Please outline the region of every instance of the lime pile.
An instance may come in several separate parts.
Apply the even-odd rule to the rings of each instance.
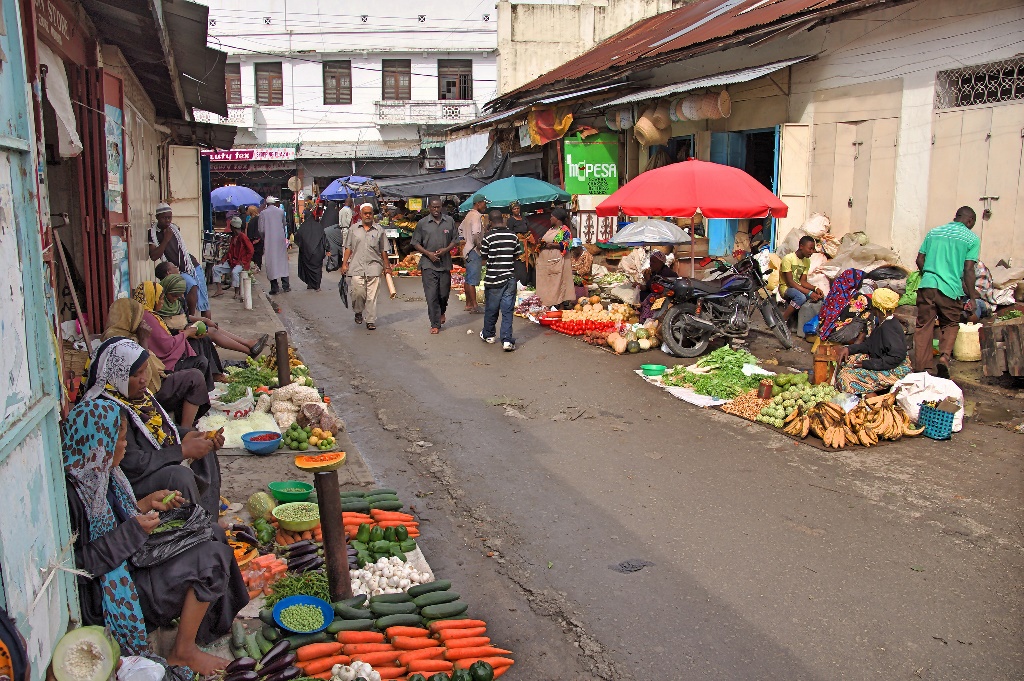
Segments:
[[[785,418],[795,409],[799,408],[804,411],[821,402],[828,402],[839,393],[829,384],[809,385],[807,373],[798,374],[780,374],[775,376],[772,391],[773,398],[770,403],[762,408],[756,420],[779,428],[783,427]]]
[[[335,446],[335,439],[331,433],[317,428],[308,427],[302,428],[297,423],[293,423],[282,435],[282,444],[292,450],[305,451],[312,449],[322,451],[328,451]]]

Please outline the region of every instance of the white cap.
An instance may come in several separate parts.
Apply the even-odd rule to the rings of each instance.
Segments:
[[[267,197],[266,198],[266,203],[269,204],[275,204],[279,202],[279,199],[275,197],[271,196]]]
[[[373,204],[368,202],[364,202],[366,203],[362,203],[359,207],[360,211],[365,207],[370,207],[372,211],[374,208]]]
[[[155,210],[155,214],[157,215],[168,212],[172,212],[171,206],[165,203],[159,203]]]

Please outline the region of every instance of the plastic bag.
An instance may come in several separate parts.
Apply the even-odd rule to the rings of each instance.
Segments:
[[[804,233],[817,239],[819,239],[830,231],[830,220],[826,214],[816,212],[811,215],[803,224],[800,229],[804,230]]]
[[[813,318],[803,325],[803,333],[812,335],[817,333],[820,324],[819,319],[819,315],[815,315]]]
[[[932,376],[924,372],[909,374],[894,385],[890,392],[895,393],[897,402],[915,423],[918,421],[921,403],[928,401],[940,401],[948,397],[952,397],[960,403],[961,407],[954,415],[952,430],[956,432],[962,431],[964,414],[962,390],[951,380]]]
[[[255,407],[255,401],[253,397],[252,389],[247,387],[246,390],[246,395],[231,403],[226,403],[212,397],[210,403],[211,410],[222,413],[233,419],[244,418],[251,414]]]
[[[162,681],[165,677],[165,670],[164,666],[148,658],[137,656],[121,657],[121,664],[117,671],[117,681]]]
[[[160,526],[150,534],[142,548],[129,559],[132,565],[139,568],[149,567],[160,564],[189,549],[213,538],[212,520],[208,512],[200,506],[190,504],[160,514],[161,526],[168,523],[181,521],[182,525],[163,531],[158,531]]]
[[[916,306],[917,302],[917,292],[922,276],[920,271],[914,271],[907,275],[905,291],[898,302],[899,306],[909,305]]]

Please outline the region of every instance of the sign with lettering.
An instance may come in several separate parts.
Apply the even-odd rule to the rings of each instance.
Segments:
[[[272,148],[235,149],[225,151],[202,151],[201,153],[209,157],[213,163],[225,162],[235,162],[256,161],[260,162],[275,161],[294,161],[296,157],[296,151],[294,147],[274,147]]]
[[[83,26],[76,20],[73,11],[61,0],[34,0],[36,12],[37,35],[65,57],[82,65],[86,64],[86,38]]]
[[[575,137],[564,138],[565,190],[571,194],[584,195],[609,195],[619,188],[618,165],[619,140],[615,133],[598,133],[585,138]]]

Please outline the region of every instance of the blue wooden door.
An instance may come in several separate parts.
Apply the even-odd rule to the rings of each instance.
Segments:
[[[53,294],[46,283],[41,241],[37,175],[38,160],[26,74],[19,1],[0,0],[3,28],[0,32],[0,263],[0,290],[4,299],[0,307],[0,335],[5,346],[0,354],[0,488],[4,501],[0,513],[0,601],[28,643],[33,681],[44,679],[54,645],[67,628],[69,616],[78,617],[78,601],[73,578],[57,566],[73,564],[58,426],[60,385],[58,381],[53,318]]]
[[[746,137],[745,133],[727,132],[723,133],[713,132],[711,136],[710,161],[742,169],[746,166]],[[731,255],[739,224],[739,220],[731,219],[708,219],[709,255],[714,256],[724,256]]]

